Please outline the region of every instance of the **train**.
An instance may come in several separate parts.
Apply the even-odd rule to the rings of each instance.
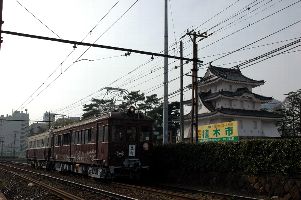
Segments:
[[[141,174],[149,170],[150,162],[150,153],[153,146],[153,125],[154,121],[150,118],[146,116],[136,112],[135,107],[130,107],[127,112],[112,112],[108,113],[59,128],[53,128],[43,133],[28,137],[28,147],[26,151],[26,156],[28,163],[37,168],[44,168],[48,170],[54,170],[64,172],[71,172],[88,175],[95,178],[110,179],[116,177],[140,178]]]

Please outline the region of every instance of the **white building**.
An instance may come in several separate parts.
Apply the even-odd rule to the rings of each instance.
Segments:
[[[276,127],[276,122],[281,119],[281,116],[271,112],[261,110],[261,104],[271,101],[273,98],[259,95],[252,92],[252,89],[264,84],[264,80],[257,81],[244,76],[239,69],[233,69],[210,66],[198,86],[199,94],[199,107],[198,126],[231,121],[238,121],[238,133],[239,137],[281,137]],[[191,123],[190,114],[185,116],[185,138],[190,138],[191,131],[190,129]]]
[[[0,116],[0,141],[4,141],[0,143],[0,155],[7,156],[24,156],[27,144],[26,139],[27,139],[27,135],[29,123],[29,115],[27,112],[25,113],[18,111],[14,111],[11,116],[7,115],[6,117],[3,115]]]

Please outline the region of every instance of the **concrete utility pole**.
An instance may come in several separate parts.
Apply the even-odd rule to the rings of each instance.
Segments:
[[[187,35],[189,35],[193,43],[193,59],[192,78],[192,102],[191,121],[191,143],[195,142],[196,144],[198,141],[198,84],[197,80],[198,76],[197,72],[198,70],[198,50],[197,39],[200,38],[201,38],[199,41],[203,39],[208,37],[207,34],[207,32],[201,33],[198,32],[198,33],[193,30],[189,32],[187,32]],[[193,129],[195,126],[195,131],[193,131]],[[194,142],[194,137],[195,137],[195,141]]]
[[[51,116],[49,115],[51,115],[49,110],[48,115],[48,125],[50,130],[51,126]]]
[[[183,59],[181,59],[180,62],[180,141],[183,142],[184,140],[184,117],[183,100]],[[184,42],[180,41],[180,57],[183,57],[183,43]]]
[[[168,57],[164,57],[164,94],[163,113],[163,144],[167,144],[168,142]],[[164,55],[168,56],[168,2],[169,1],[165,0],[165,14],[164,33]]]

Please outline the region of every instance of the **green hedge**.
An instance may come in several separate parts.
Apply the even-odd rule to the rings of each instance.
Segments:
[[[249,140],[233,143],[217,143],[187,144],[174,144],[154,147],[152,154],[152,169],[154,173],[160,174],[164,174],[169,171],[178,172],[208,173],[212,172],[217,173],[234,173],[250,175],[251,174],[255,175],[262,174],[278,174],[293,175],[301,172],[301,139],[266,139],[262,140]]]

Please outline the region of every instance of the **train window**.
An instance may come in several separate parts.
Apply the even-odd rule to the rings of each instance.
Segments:
[[[112,142],[117,142],[124,141],[125,139],[125,131],[124,127],[118,126],[113,126],[112,128],[112,132],[111,136],[112,138]]]
[[[148,127],[142,127],[141,129],[140,138],[140,142],[147,141],[151,140],[150,139],[150,128]]]
[[[75,141],[76,137],[75,136],[75,132],[71,131],[70,133],[71,137],[71,144],[75,144]]]
[[[85,143],[86,145],[89,141],[88,140],[88,130],[84,130],[85,135],[84,133],[85,137]]]
[[[91,128],[87,130],[87,142],[90,143],[92,139],[92,132]]]
[[[108,126],[104,126],[104,140],[102,141],[107,142],[108,142],[108,135],[109,133]]]
[[[69,133],[65,133],[67,134],[63,134],[63,139],[62,137],[63,142],[62,140],[62,145],[69,145]]]
[[[49,145],[49,137],[46,137],[45,140],[45,146],[48,147]]]
[[[62,135],[58,135],[58,146],[62,146]]]
[[[98,141],[99,141],[103,142],[104,132],[104,126],[100,125],[98,125]]]
[[[128,142],[135,142],[136,140],[136,127],[128,127],[127,130],[127,138]]]
[[[76,144],[80,144],[80,132],[78,131],[76,131]]]
[[[56,134],[54,137],[54,146],[58,146],[58,136]]]
[[[84,130],[81,130],[81,135],[80,144],[84,144],[85,143],[84,138]]]
[[[96,142],[96,134],[97,130],[96,129],[92,127],[91,132],[91,142],[94,143]]]

